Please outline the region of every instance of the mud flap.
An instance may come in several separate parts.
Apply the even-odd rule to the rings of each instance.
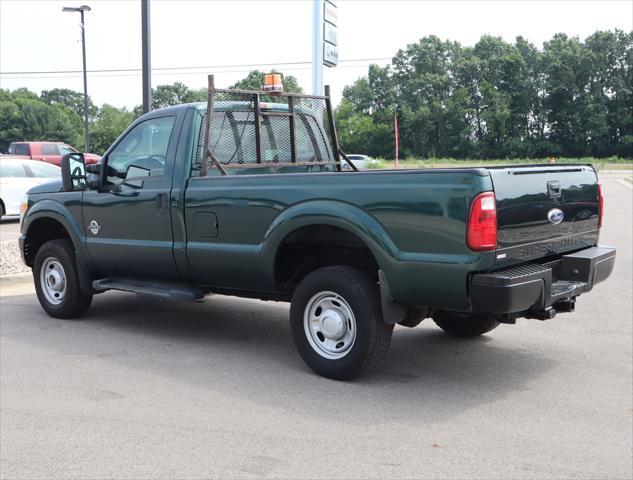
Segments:
[[[393,325],[405,319],[406,315],[406,308],[394,301],[391,295],[388,282],[382,270],[378,270],[379,280],[381,303],[384,324]]]

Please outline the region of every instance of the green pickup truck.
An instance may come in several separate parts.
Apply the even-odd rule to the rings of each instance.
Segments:
[[[603,208],[602,194],[592,165],[528,165],[511,167],[356,171],[338,147],[329,97],[284,94],[273,97],[263,92],[220,90],[210,85],[208,102],[175,106],[153,111],[137,119],[112,145],[99,164],[85,166],[82,153],[67,154],[62,161],[63,181],[37,186],[29,191],[21,224],[20,246],[24,262],[32,269],[37,296],[44,310],[54,318],[72,318],[85,313],[94,295],[110,290],[123,290],[166,300],[196,300],[213,293],[289,302],[291,334],[302,359],[317,373],[335,379],[348,379],[376,367],[387,352],[395,323],[412,328],[428,317],[451,336],[474,337],[522,317],[545,320],[574,309],[576,298],[610,275],[615,261],[615,248],[598,244]]]

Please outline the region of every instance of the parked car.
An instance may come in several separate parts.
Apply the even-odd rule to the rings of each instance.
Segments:
[[[615,248],[598,245],[604,203],[594,167],[585,164],[409,170],[343,171],[332,122],[326,131],[322,119],[333,117],[327,98],[294,96],[286,103],[259,103],[261,92],[210,90],[208,104],[186,104],[153,111],[139,117],[107,151],[102,162],[85,167],[82,154],[70,154],[62,160],[62,181],[31,189],[19,239],[24,262],[32,268],[36,292],[42,308],[53,318],[79,317],[90,306],[93,296],[109,290],[123,290],[170,300],[194,300],[213,293],[290,302],[290,331],[301,358],[315,371],[329,378],[348,379],[378,366],[389,346],[395,323],[412,328],[429,316],[449,335],[475,337],[523,317],[545,320],[574,309],[576,298],[610,276],[615,260]],[[582,201],[589,214],[580,219],[570,218],[569,210]],[[324,99],[328,115],[309,105]],[[524,204],[525,214],[518,215],[511,206]],[[100,174],[97,181],[88,180],[85,172]],[[535,202],[548,206],[545,210],[528,208]]]
[[[68,153],[75,153],[79,151],[67,144],[60,142],[12,142],[9,146],[8,151],[8,155],[17,156],[34,160],[39,160],[59,166],[62,156]],[[97,163],[102,157],[91,153],[85,153],[84,156],[86,164],[90,164]]]
[[[360,170],[368,169],[372,159],[369,156],[360,154],[347,154],[348,159],[353,163],[356,168]],[[348,163],[343,163],[343,170],[352,170]]]
[[[28,190],[32,187],[53,180],[61,178],[61,171],[59,167],[38,161],[28,160],[20,158],[11,158],[5,157],[0,162],[0,216],[16,216],[20,215],[20,201],[25,198]]]

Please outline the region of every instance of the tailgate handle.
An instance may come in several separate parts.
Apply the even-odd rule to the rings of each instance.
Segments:
[[[561,189],[560,182],[555,180],[551,181],[547,181],[547,188],[549,197],[554,198],[560,197],[561,195]]]

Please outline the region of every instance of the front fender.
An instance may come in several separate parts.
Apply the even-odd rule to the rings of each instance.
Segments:
[[[49,219],[58,222],[66,231],[74,247],[80,286],[83,294],[92,294],[90,271],[90,263],[86,248],[85,236],[81,222],[82,217],[81,206],[81,197],[79,192],[67,192],[67,197],[79,195],[76,201],[72,198],[65,198],[65,203],[47,198],[37,201],[31,206],[22,220],[21,229],[21,235],[19,239],[21,254],[25,264],[32,264],[34,258],[28,259],[25,247],[29,242],[29,230],[34,223],[41,219]]]
[[[22,235],[26,237],[31,226],[36,220],[43,218],[49,218],[58,221],[67,231],[76,250],[85,248],[85,235],[83,231],[83,226],[77,221],[76,217],[81,218],[81,206],[79,202],[74,206],[69,207],[78,209],[78,215],[73,215],[67,206],[55,200],[47,199],[35,202],[29,209],[22,221],[21,230]]]
[[[400,252],[384,227],[372,216],[360,208],[344,202],[333,200],[313,200],[296,204],[288,208],[275,218],[267,230],[263,240],[263,253],[269,264],[268,266],[272,271],[278,249],[285,238],[299,228],[315,225],[328,225],[341,228],[352,233],[365,243],[374,256],[380,268],[388,274],[390,264],[399,260]]]

